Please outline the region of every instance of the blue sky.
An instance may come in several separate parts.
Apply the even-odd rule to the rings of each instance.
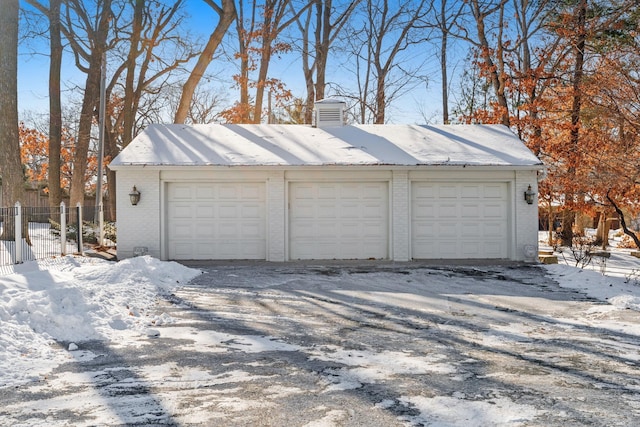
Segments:
[[[48,110],[48,71],[49,63],[47,55],[48,46],[46,41],[29,40],[22,43],[19,50],[18,88],[19,94],[19,110],[22,118],[28,117],[30,113],[45,114]],[[422,57],[421,61],[426,60],[425,65],[429,78],[429,84],[421,83],[400,99],[388,110],[387,115],[392,123],[424,123],[425,115],[434,123],[441,122],[441,107],[439,65],[439,59],[434,55],[430,58],[425,56],[424,50],[417,47],[415,57]],[[305,88],[298,54],[292,53],[282,56],[280,60],[274,61],[270,67],[270,77],[281,79],[296,97],[305,97]],[[208,37],[208,32],[216,19],[214,12],[202,2],[188,1],[187,6],[190,15],[189,22],[189,30],[204,37]],[[75,85],[84,86],[85,75],[76,69],[72,55],[67,51],[63,60],[63,90],[71,90]],[[220,84],[229,95],[229,105],[238,97],[236,92],[232,87],[231,77],[234,67],[226,63],[222,64],[214,60],[208,71],[223,78]],[[348,80],[347,70],[337,67],[337,61],[333,61],[328,71],[327,81]],[[234,39],[226,39],[226,45],[229,52],[235,48]],[[455,45],[451,57],[456,57]],[[465,53],[459,52],[458,57]],[[461,65],[457,64],[458,72]]]

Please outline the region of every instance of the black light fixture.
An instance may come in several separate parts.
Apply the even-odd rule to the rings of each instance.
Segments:
[[[524,193],[524,198],[527,203],[531,205],[532,203],[533,205],[534,201],[536,193],[532,190],[531,185],[529,185],[527,190]]]
[[[136,186],[133,186],[133,188],[131,192],[129,193],[130,201],[133,206],[136,206],[140,200],[141,193],[136,189]]]

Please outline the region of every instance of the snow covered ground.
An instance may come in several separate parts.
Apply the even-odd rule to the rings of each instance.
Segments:
[[[562,264],[541,267],[512,265],[500,266],[443,267],[409,263],[241,264],[201,266],[197,269],[144,256],[115,263],[89,258],[67,257],[24,263],[0,279],[0,425],[25,426],[142,425],[269,425],[340,426],[353,425],[446,426],[631,425],[640,418],[640,281],[640,261],[624,251],[614,251],[605,272],[582,270]]]

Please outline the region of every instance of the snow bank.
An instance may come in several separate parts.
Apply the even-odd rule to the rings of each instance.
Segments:
[[[163,262],[147,256],[134,258],[116,263],[90,258],[78,258],[69,256],[50,261],[30,262],[16,268],[16,273],[0,277],[0,386],[29,379],[37,379],[43,373],[71,358],[70,354],[57,343],[71,343],[69,349],[77,348],[73,342],[121,337],[127,330],[132,334],[144,333],[146,328],[157,321],[167,323],[166,316],[151,316],[151,309],[158,295],[165,293],[195,277],[200,272],[172,262]]]
[[[558,282],[561,287],[575,289],[579,290],[591,297],[606,302],[619,309],[628,309],[640,311],[640,284],[637,279],[629,278],[615,277],[601,274],[595,271],[568,266],[568,265],[557,264],[544,266],[551,276]]]

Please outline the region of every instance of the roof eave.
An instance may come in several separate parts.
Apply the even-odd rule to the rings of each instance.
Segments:
[[[497,169],[506,170],[545,170],[545,165],[541,163],[528,165],[483,164],[465,164],[443,163],[407,165],[378,163],[372,164],[343,164],[333,163],[296,165],[270,164],[161,164],[139,163],[123,163],[115,165],[108,165],[110,169],[116,171],[124,169],[139,169],[158,170],[170,168],[173,169],[208,169],[217,168],[224,169],[235,168],[244,169],[248,168],[262,170],[278,170],[289,169],[312,168],[340,169],[347,168],[351,169],[356,168],[378,168],[404,170],[413,169],[453,169],[457,170],[461,169],[472,168],[478,170],[493,170]]]

